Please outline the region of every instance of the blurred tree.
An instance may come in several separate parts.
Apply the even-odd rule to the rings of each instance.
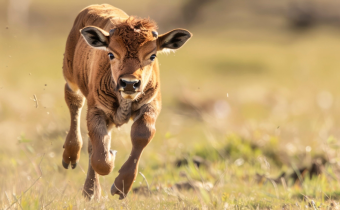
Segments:
[[[288,18],[293,27],[298,28],[307,28],[312,26],[315,25],[316,21],[315,15],[316,13],[313,2],[311,1],[291,1],[288,7]]]
[[[190,25],[195,23],[198,20],[199,14],[202,8],[208,4],[214,3],[215,2],[219,0],[188,0],[187,2],[183,4],[182,9],[182,20],[186,25]]]

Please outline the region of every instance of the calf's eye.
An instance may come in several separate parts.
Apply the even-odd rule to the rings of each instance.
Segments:
[[[151,61],[154,61],[156,57],[155,53],[154,55],[153,53],[150,58]]]
[[[110,60],[113,60],[115,58],[113,54],[112,53],[108,53]]]

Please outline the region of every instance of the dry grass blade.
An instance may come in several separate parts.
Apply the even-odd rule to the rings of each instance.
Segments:
[[[11,205],[11,203],[8,196],[7,192],[5,190],[5,195],[9,205]]]
[[[145,180],[149,193],[149,196],[151,196],[151,193],[148,182],[146,178],[143,173],[139,172],[139,173],[143,178],[143,180]]]
[[[41,176],[38,177],[31,186],[22,193],[19,197],[19,199],[33,187],[42,176],[42,172],[40,166],[41,163],[44,157],[44,154],[39,164],[39,168],[41,173]],[[12,206],[18,202],[18,199],[13,195],[16,200],[16,201],[11,204],[6,210],[10,209]]]
[[[27,189],[22,193],[23,194],[19,196],[19,199],[27,192],[32,188],[41,177],[41,176],[37,179],[36,179],[34,183]],[[18,202],[18,200],[16,197],[16,201],[11,204],[6,210],[10,209],[12,206]]]
[[[86,173],[82,166],[80,165],[82,164],[78,164],[80,168],[84,175],[85,174],[86,176]]]
[[[43,154],[38,166],[41,176],[40,177],[44,176],[43,175],[42,173],[41,166],[40,168],[43,158],[44,160],[45,153]]]
[[[291,166],[294,171],[296,174],[301,184],[303,182],[303,178],[300,172],[296,166],[294,166],[296,165],[292,163]]]
[[[32,164],[34,169],[37,174],[37,175],[41,177],[42,175],[42,171],[40,167],[40,165],[43,159],[45,154],[43,154],[42,158],[39,163],[38,165],[38,167],[34,161],[32,161],[32,160],[26,152],[25,154],[27,158],[31,163]],[[27,150],[28,150],[26,146],[25,148]]]
[[[287,193],[287,185],[285,180],[284,177],[280,177],[282,178],[280,179],[283,187]]]
[[[269,180],[270,180],[270,181],[274,187],[277,199],[279,199],[279,194],[277,186],[275,182],[271,179],[267,179]]]
[[[23,210],[23,209],[19,201],[15,195],[13,193],[14,200],[15,198],[16,203],[18,203],[19,207]],[[20,195],[20,197],[21,197],[21,196]]]
[[[35,102],[36,105],[36,108],[38,108],[38,100],[35,94],[32,96],[35,98],[31,99]]]
[[[54,199],[51,200],[51,201],[44,206],[45,209],[47,207],[54,202]],[[42,209],[43,209],[43,208],[42,207]]]

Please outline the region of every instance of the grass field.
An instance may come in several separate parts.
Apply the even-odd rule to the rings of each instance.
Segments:
[[[0,209],[306,209],[337,209],[340,196],[340,158],[339,154],[340,94],[339,88],[340,68],[340,31],[331,27],[321,26],[304,31],[295,31],[285,27],[282,20],[270,21],[274,26],[263,27],[227,25],[212,31],[204,29],[209,26],[209,20],[187,27],[195,35],[184,47],[174,54],[160,55],[163,108],[156,125],[156,136],[144,152],[140,164],[140,173],[134,185],[134,190],[123,202],[110,195],[110,188],[120,168],[131,152],[130,131],[131,123],[112,133],[112,149],[117,150],[116,167],[110,175],[101,177],[102,197],[100,201],[85,202],[81,194],[88,164],[87,143],[88,139],[85,119],[86,109],[83,110],[81,129],[84,142],[80,162],[75,170],[66,170],[61,166],[62,147],[69,125],[69,113],[63,98],[64,81],[61,68],[66,39],[74,18],[81,8],[95,2],[85,1],[79,2],[75,1],[65,8],[66,1],[53,1],[49,3],[37,0],[32,2],[32,19],[46,16],[45,25],[32,24],[27,28],[9,25],[3,14],[0,29]],[[153,17],[150,0],[146,6],[136,1],[134,7],[127,3],[110,1],[132,14]],[[157,11],[154,16],[163,24],[165,18]],[[166,5],[175,9],[181,1],[174,1]],[[160,31],[164,32],[171,29],[169,25],[160,25]],[[217,10],[217,6],[211,6],[206,12]],[[7,7],[7,2],[1,2],[1,10]],[[162,8],[160,3],[155,3],[155,8]]]

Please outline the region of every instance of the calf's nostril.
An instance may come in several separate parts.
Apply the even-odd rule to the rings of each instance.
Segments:
[[[125,88],[127,84],[126,85],[126,81],[125,83],[121,78],[120,82],[120,86],[123,88]]]
[[[140,83],[140,79],[138,82],[133,85],[133,86],[135,89],[140,87],[141,81]]]

